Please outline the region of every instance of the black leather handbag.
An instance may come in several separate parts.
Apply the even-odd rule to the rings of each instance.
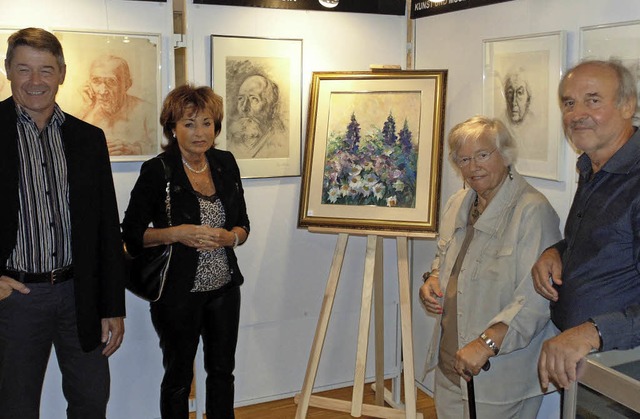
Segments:
[[[126,288],[134,294],[143,299],[152,302],[158,301],[162,294],[166,280],[172,253],[172,245],[164,245],[144,248],[140,254],[133,256],[127,251],[126,244],[123,243],[126,258],[128,262],[129,273],[126,283]],[[170,184],[170,170],[161,157],[160,159],[163,165],[166,183],[166,194],[165,203],[168,226],[172,226],[171,219]]]

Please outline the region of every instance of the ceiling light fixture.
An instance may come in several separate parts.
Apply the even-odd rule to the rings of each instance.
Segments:
[[[323,7],[328,8],[333,8],[339,5],[339,0],[319,0],[319,2]]]

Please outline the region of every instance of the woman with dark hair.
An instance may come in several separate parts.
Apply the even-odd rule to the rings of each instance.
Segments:
[[[246,241],[249,233],[249,223],[239,169],[231,152],[214,149],[214,140],[220,132],[224,113],[222,99],[211,88],[183,85],[170,92],[164,101],[160,119],[168,143],[160,155],[144,163],[130,199],[123,223],[123,237],[129,252],[135,255],[144,247],[172,244],[173,250],[166,283],[161,299],[150,304],[152,321],[160,340],[165,371],[161,387],[161,414],[163,418],[188,418],[188,398],[193,377],[193,364],[199,340],[202,336],[206,373],[206,414],[208,419],[233,418],[235,352],[238,334],[240,303],[240,286],[243,282],[234,249]],[[165,209],[166,185],[165,164],[170,174],[171,225],[169,226]]]

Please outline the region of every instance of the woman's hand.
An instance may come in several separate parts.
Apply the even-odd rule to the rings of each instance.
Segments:
[[[464,379],[468,382],[473,376],[477,375],[488,360],[490,356],[494,355],[493,351],[486,346],[480,339],[476,339],[471,342],[456,352],[456,359],[454,367],[455,371]]]
[[[208,251],[215,250],[221,247],[229,246],[233,246],[235,240],[235,236],[232,232],[222,228],[216,228],[205,225],[200,225],[185,224],[175,227],[177,241],[187,246],[202,250]]]
[[[419,295],[428,312],[435,314],[442,314],[443,309],[438,299],[442,299],[443,294],[440,288],[439,282],[439,278],[435,276],[431,275],[427,279],[424,284],[420,287]]]

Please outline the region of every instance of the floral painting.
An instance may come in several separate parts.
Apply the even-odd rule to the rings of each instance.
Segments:
[[[332,97],[332,116],[337,115],[339,120],[346,110],[350,118],[348,124],[328,134],[325,168],[324,172],[322,204],[358,205],[370,205],[392,207],[415,208],[418,146],[415,140],[417,136],[417,124],[420,96],[415,92],[398,94],[386,93],[370,93],[336,94]],[[388,109],[386,119],[382,113]],[[367,121],[365,126],[359,121]]]
[[[437,230],[446,84],[447,70],[412,70],[406,71],[342,72],[314,72],[312,81],[298,225],[302,227],[339,231],[344,229],[409,234],[416,237],[431,237]]]

